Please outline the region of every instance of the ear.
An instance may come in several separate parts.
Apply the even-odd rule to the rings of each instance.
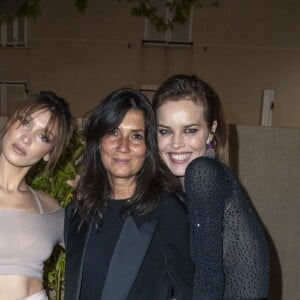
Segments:
[[[49,152],[48,154],[46,154],[43,158],[44,161],[47,162],[49,160],[50,156]]]
[[[211,128],[210,131],[209,136],[208,134],[207,144],[211,143],[213,139],[215,131],[216,131],[217,127],[217,125],[218,125],[216,120],[214,120]]]

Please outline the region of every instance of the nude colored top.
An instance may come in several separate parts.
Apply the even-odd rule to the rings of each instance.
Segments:
[[[60,208],[52,212],[45,213],[38,197],[35,192],[31,189],[39,208],[39,213],[11,210],[0,210],[0,275],[21,275],[42,280],[43,278],[43,270],[44,262],[51,254],[54,247],[57,243],[63,244],[63,229],[64,209]]]

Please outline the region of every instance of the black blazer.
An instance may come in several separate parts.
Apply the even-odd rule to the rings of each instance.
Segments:
[[[173,289],[177,300],[192,300],[192,286],[194,271],[194,267],[189,254],[189,225],[185,205],[174,195],[162,198],[156,209],[146,215],[135,217],[127,216],[112,256],[102,294],[101,300],[171,300]],[[74,203],[70,203],[66,209],[65,228],[66,263],[65,286],[65,300],[76,300],[80,299],[81,281],[85,254],[92,224],[83,223],[79,230],[80,217],[72,212],[74,208]],[[95,300],[93,299],[81,299],[82,300]]]

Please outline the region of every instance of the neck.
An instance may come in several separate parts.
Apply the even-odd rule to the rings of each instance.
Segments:
[[[25,177],[28,172],[30,169],[30,167],[17,167],[13,165],[12,165],[3,158],[2,153],[0,156],[0,187],[8,191],[17,191],[15,190],[22,191],[27,190],[27,185],[25,181]]]
[[[121,199],[119,200],[131,198],[135,191],[136,185],[136,178],[128,179],[119,178],[115,179],[112,179],[110,180],[112,188],[112,198],[115,199]]]

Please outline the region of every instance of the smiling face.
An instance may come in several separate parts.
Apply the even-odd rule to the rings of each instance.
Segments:
[[[131,109],[125,114],[124,118],[120,124],[116,129],[112,130],[103,137],[100,143],[100,149],[101,159],[104,166],[108,173],[109,178],[112,183],[116,179],[121,178],[127,180],[135,179],[136,175],[142,168],[146,155],[145,132],[145,120],[143,112],[141,110]]]
[[[206,154],[206,144],[213,139],[213,133],[216,128],[216,123],[215,121],[211,130],[208,129],[207,124],[204,118],[203,104],[199,102],[195,102],[189,99],[184,99],[180,100],[168,100],[156,110],[158,129],[158,146],[160,155],[173,174],[180,177],[184,176],[186,168],[193,159]]]
[[[51,132],[47,132],[46,128],[51,115],[49,111],[44,110],[40,110],[27,117],[22,121],[19,120],[12,124],[7,130],[3,138],[2,147],[1,159],[3,159],[10,164],[17,167],[30,167],[37,163],[40,159],[44,158],[46,161],[49,157],[49,154],[53,148],[55,142],[57,131],[57,126],[51,127]]]

